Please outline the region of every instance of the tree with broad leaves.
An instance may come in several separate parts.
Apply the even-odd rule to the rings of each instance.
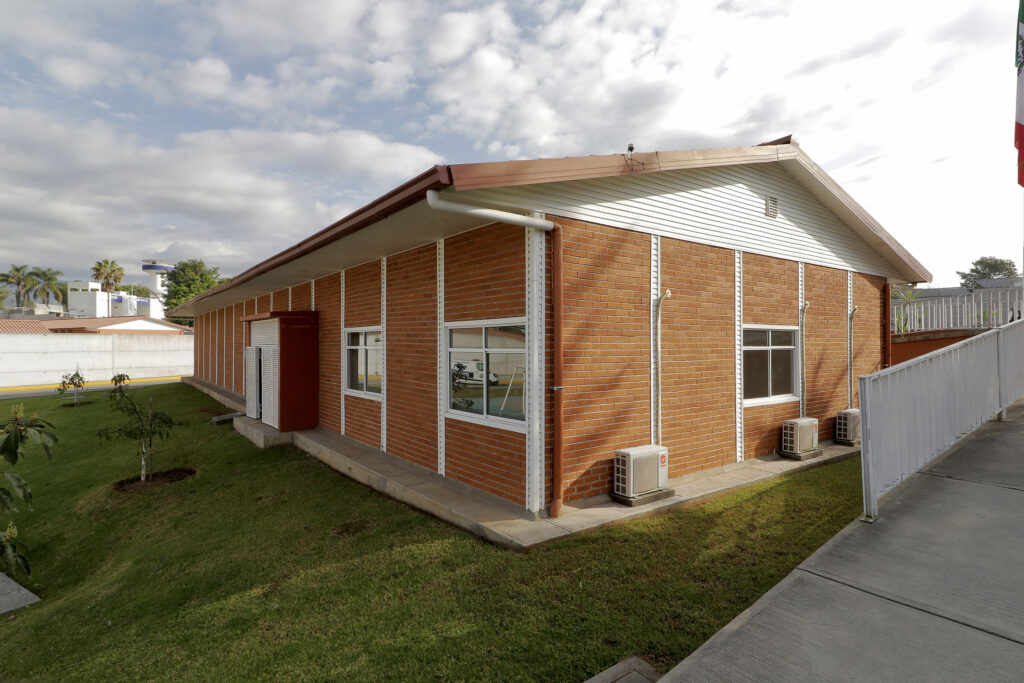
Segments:
[[[994,257],[981,257],[973,262],[970,270],[966,272],[956,271],[961,280],[961,286],[972,292],[978,287],[978,280],[1008,277],[1017,277],[1019,274],[1013,261]]]
[[[138,442],[138,454],[141,458],[141,468],[140,481],[146,481],[149,472],[152,468],[153,437],[167,438],[175,422],[168,414],[153,410],[152,396],[149,400],[148,411],[145,415],[131,392],[127,388],[130,377],[126,374],[120,373],[111,378],[115,388],[109,394],[112,407],[128,416],[127,422],[114,428],[103,428],[98,431],[98,437],[103,440],[112,440],[118,438],[134,439]]]
[[[163,302],[165,309],[170,310],[209,289],[221,283],[225,282],[230,278],[220,278],[219,268],[209,268],[201,259],[178,261],[174,267],[167,275],[166,283],[167,289]],[[177,322],[191,326],[192,320],[178,320]]]
[[[54,425],[36,416],[25,418],[22,404],[17,404],[12,407],[10,419],[0,423],[0,453],[7,462],[14,466],[24,454],[26,446],[33,443],[42,448],[48,459],[52,458],[52,449],[58,442]],[[19,532],[11,519],[5,531],[0,532],[0,559],[9,575],[19,570],[30,575],[30,565],[22,547],[15,541]],[[0,510],[9,515],[17,510],[14,505],[15,496],[23,501],[31,509],[32,495],[29,486],[20,476],[5,471],[4,476],[11,490],[0,484]]]
[[[75,408],[79,406],[78,393],[84,388],[86,381],[81,372],[80,366],[76,365],[76,369],[74,373],[69,373],[62,376],[62,381],[60,385],[56,390],[59,394],[63,395],[69,391],[73,391]]]

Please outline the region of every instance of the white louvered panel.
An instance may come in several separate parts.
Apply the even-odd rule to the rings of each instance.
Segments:
[[[259,370],[260,358],[259,348],[250,346],[244,349],[246,381],[245,387],[246,415],[251,418],[260,418],[260,374]]]
[[[721,247],[877,275],[899,277],[898,271],[782,169],[761,164],[667,171],[656,173],[465,191],[459,194],[467,201],[520,208]],[[777,218],[765,217],[765,194],[777,198],[779,213]]]
[[[261,387],[262,409],[262,421],[266,424],[275,428],[279,427],[278,400],[278,346],[261,346]]]
[[[278,319],[270,319],[268,320],[254,321],[251,325],[251,335],[250,344],[253,346],[260,346],[277,345],[279,337],[278,330]]]

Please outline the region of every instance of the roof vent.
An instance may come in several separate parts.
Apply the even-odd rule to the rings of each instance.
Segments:
[[[765,195],[765,214],[767,217],[776,218],[778,215],[778,198],[771,195]]]

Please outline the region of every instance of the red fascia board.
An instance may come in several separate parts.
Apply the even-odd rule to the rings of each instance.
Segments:
[[[272,311],[268,312],[258,313],[241,317],[240,322],[248,322],[272,319],[281,319],[279,318],[308,320],[314,323],[318,321],[319,315],[319,311]]]
[[[228,281],[198,295],[187,303],[194,303],[232,288],[289,262],[295,260],[374,223],[423,199],[427,190],[447,187],[452,184],[449,166],[436,165],[426,171],[354,212],[285,250],[254,266]]]

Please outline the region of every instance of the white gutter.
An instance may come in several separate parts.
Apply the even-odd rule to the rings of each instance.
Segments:
[[[453,202],[442,198],[437,190],[426,190],[426,197],[427,203],[432,209],[451,212],[499,222],[550,231],[554,228],[554,223],[548,220],[520,214],[477,206],[460,202]]]

